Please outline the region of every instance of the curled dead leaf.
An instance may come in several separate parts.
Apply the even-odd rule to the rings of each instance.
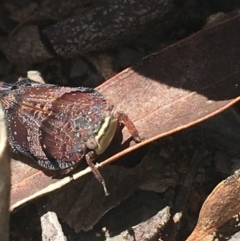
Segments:
[[[206,200],[203,205],[200,212],[197,224],[192,234],[188,237],[187,241],[201,241],[206,236],[217,229],[219,227],[240,211],[240,205],[239,201],[240,197],[240,172],[238,171],[233,175],[229,177],[225,180],[218,184]]]

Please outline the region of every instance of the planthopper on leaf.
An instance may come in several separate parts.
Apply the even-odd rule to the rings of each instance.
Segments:
[[[140,142],[140,137],[137,130],[132,122],[127,115],[121,112],[113,112],[113,106],[108,104],[103,96],[93,89],[82,87],[61,87],[54,85],[38,83],[26,78],[22,78],[12,85],[6,84],[1,85],[1,102],[6,114],[9,136],[9,142],[14,152],[21,153],[31,157],[36,163],[45,169],[59,172],[63,175],[68,173],[77,167],[77,166],[84,158],[97,179],[103,186],[106,196],[108,194],[104,180],[100,173],[93,163],[94,160],[105,151],[110,144],[120,123],[125,125],[135,141]]]

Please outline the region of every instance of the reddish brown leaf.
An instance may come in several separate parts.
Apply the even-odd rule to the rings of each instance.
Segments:
[[[192,234],[188,237],[187,241],[201,241],[206,236],[217,229],[219,227],[240,211],[240,205],[239,201],[240,197],[240,173],[236,173],[220,183],[219,183],[208,197],[204,203],[200,212],[198,222]]]
[[[230,106],[239,101],[240,89],[239,79],[240,79],[239,65],[240,59],[240,36],[239,31],[240,17],[238,16],[209,29],[201,31],[145,59],[135,67],[127,69],[97,88],[109,101],[115,105],[116,109],[124,111],[133,121],[142,136],[148,139],[137,145],[131,141],[128,148],[125,147],[130,136],[124,128],[123,133],[123,138],[124,150],[119,152],[121,146],[115,146],[114,154],[99,165],[104,166],[127,153],[155,140],[183,129],[198,123],[215,115],[226,109]],[[60,180],[53,180],[36,170],[32,172],[31,168],[25,165],[20,165],[14,162],[13,167],[13,177],[11,199],[11,208],[13,209],[27,201],[51,191],[69,182],[72,178],[75,179],[89,172],[89,168],[74,175]],[[31,171],[31,175],[26,173]]]

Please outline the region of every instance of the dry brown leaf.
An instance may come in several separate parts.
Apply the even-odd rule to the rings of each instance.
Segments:
[[[100,166],[104,166],[120,157],[153,141],[198,123],[211,117],[221,112],[240,100],[240,86],[239,82],[240,76],[240,35],[239,31],[240,17],[238,16],[206,30],[201,31],[148,57],[136,66],[125,70],[97,88],[118,110],[121,110],[128,114],[137,127],[141,135],[148,139],[138,144],[128,140],[130,136],[124,128],[123,131],[122,145],[118,145],[112,146],[111,151],[107,151]],[[50,178],[41,172],[19,162],[13,162],[11,202],[11,210],[26,202],[62,186],[74,179],[76,179],[91,171],[88,168],[75,174],[71,177],[67,177],[60,180]]]
[[[187,241],[201,241],[206,236],[217,229],[219,227],[240,211],[240,205],[239,201],[240,197],[240,173],[238,172],[218,184],[206,200],[203,205],[200,212],[198,222],[192,234],[188,237]]]

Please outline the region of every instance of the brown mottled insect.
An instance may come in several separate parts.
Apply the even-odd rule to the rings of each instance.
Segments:
[[[124,124],[127,128],[136,142],[140,141],[139,135],[134,125],[125,113],[117,112],[113,113],[113,106],[107,104],[103,96],[93,89],[82,87],[70,88],[72,87],[59,87],[54,85],[38,83],[28,79],[24,78],[12,85],[3,85],[1,88],[1,101],[6,114],[9,136],[9,141],[12,147],[13,151],[25,154],[31,157],[41,166],[49,170],[64,170],[65,174],[73,170],[84,157],[96,177],[102,184],[106,195],[107,193],[104,180],[95,166],[92,162],[96,157],[104,152],[111,142],[115,134],[117,127],[120,123]]]

